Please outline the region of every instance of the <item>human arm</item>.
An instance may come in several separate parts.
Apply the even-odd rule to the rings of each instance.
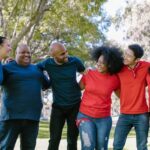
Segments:
[[[79,83],[80,89],[83,90],[85,89],[85,86],[82,80],[82,78]]]
[[[41,61],[36,64],[37,67],[42,71],[46,70],[46,66],[47,60],[48,59]]]
[[[76,57],[76,59],[77,71],[81,74],[87,73],[86,72],[86,70],[84,65],[80,59]]]
[[[150,69],[149,67],[148,73],[146,77],[147,86],[148,88],[148,97],[149,109],[149,113],[150,111]]]
[[[49,87],[50,89],[51,83],[51,82],[50,78],[49,78],[47,73],[43,72],[42,73],[42,90],[44,91],[48,89]]]
[[[120,98],[120,89],[118,89],[114,91],[115,95],[119,98]]]

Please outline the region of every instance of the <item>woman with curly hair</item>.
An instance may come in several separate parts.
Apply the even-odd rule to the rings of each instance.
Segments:
[[[95,150],[93,149],[100,150],[107,150],[108,148],[108,141],[111,128],[112,124],[111,111],[111,95],[113,91],[117,91],[120,87],[120,83],[118,78],[116,74],[120,71],[123,65],[123,60],[122,53],[117,48],[113,47],[107,47],[101,46],[103,47],[99,47],[93,51],[92,56],[97,63],[96,69],[89,69],[86,74],[83,75],[80,82],[80,88],[85,90],[84,91],[79,111],[77,118],[77,124],[78,126],[81,139],[82,150]]]

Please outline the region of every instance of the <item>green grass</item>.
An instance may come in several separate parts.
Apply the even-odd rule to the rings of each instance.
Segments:
[[[39,127],[39,131],[38,138],[49,138],[49,122],[41,121]],[[67,128],[65,124],[62,135],[62,139],[66,139],[66,134],[67,136],[66,132],[67,134]]]
[[[42,121],[40,122],[39,131],[38,138],[49,138],[49,122]],[[66,139],[67,133],[67,128],[65,124],[62,135],[62,139]],[[131,130],[128,136],[129,137],[135,137],[135,131],[133,130]],[[113,138],[114,132],[114,126],[111,130],[110,137],[111,138]]]
[[[40,122],[39,131],[38,138],[49,138],[49,122],[42,121]],[[66,139],[67,133],[66,135],[67,131],[67,128],[65,124],[62,135],[62,139]],[[128,136],[129,137],[135,137],[135,131],[133,130],[131,130]],[[114,126],[111,130],[110,137],[111,138],[113,138],[114,132]],[[109,148],[109,150],[113,150],[113,148]],[[126,148],[124,148],[124,150],[129,150]]]

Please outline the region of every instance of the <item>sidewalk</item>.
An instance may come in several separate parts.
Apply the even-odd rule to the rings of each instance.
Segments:
[[[48,144],[48,139],[38,139],[37,141],[36,150],[47,150]],[[134,138],[128,138],[126,142],[125,149],[126,150],[136,150],[136,139]],[[61,140],[60,146],[59,150],[66,150],[66,144],[67,144],[66,140]],[[109,142],[109,148],[110,148],[114,147],[112,146],[113,142],[113,139],[110,139]],[[19,147],[19,140],[18,140],[16,145],[15,150],[20,150]],[[79,139],[78,142],[78,150],[81,150],[81,147]],[[148,143],[150,143],[150,138],[149,141]]]

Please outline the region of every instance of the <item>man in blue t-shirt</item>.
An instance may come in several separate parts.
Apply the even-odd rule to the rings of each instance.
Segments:
[[[38,129],[39,121],[42,107],[41,88],[48,88],[50,84],[44,75],[39,69],[36,65],[31,65],[31,54],[27,45],[22,44],[17,47],[16,53],[16,61],[13,61],[3,66],[3,75],[4,73],[2,84],[2,103],[0,113],[0,150],[13,150],[17,139],[18,135],[20,135],[21,145],[21,150],[33,150],[35,149],[37,134],[38,136]]]
[[[77,144],[78,130],[75,122],[79,107],[80,103],[81,92],[78,84],[76,78],[76,73],[78,72],[83,73],[85,70],[85,68],[81,61],[76,57],[72,57],[68,56],[68,53],[65,47],[60,43],[56,42],[51,45],[50,50],[50,55],[53,57],[47,59],[43,61],[38,64],[39,68],[43,70],[46,70],[50,78],[53,95],[53,100],[51,116],[50,121],[50,135],[49,146],[48,150],[58,150],[59,145],[61,137],[63,127],[66,120],[67,126],[67,140],[68,144],[67,149],[70,150],[77,150]]]

